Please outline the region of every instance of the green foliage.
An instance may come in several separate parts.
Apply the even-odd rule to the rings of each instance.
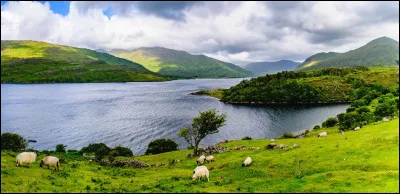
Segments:
[[[332,127],[334,126],[339,122],[338,119],[334,118],[329,118],[324,122],[322,123],[322,127],[326,128],[327,127]]]
[[[285,133],[280,137],[281,139],[288,138],[295,138],[295,136],[291,133],[287,132],[283,132]]]
[[[350,107],[346,109],[346,113],[352,112],[356,110],[356,108],[354,107]]]
[[[80,153],[91,153],[95,154],[97,160],[100,160],[108,155],[111,150],[108,146],[103,143],[92,143],[94,144],[90,144],[86,147],[83,147],[80,151]]]
[[[211,134],[218,133],[218,128],[223,127],[221,126],[225,125],[226,119],[226,114],[224,113],[220,115],[217,114],[215,109],[211,109],[209,110],[204,112],[200,112],[199,116],[193,118],[193,122],[191,127],[187,127],[181,128],[178,134],[178,136],[182,137],[192,146],[194,146],[194,155],[197,155],[198,148],[200,141],[206,137],[206,136]]]
[[[130,61],[125,59],[115,57],[106,53],[97,52],[92,50],[56,45],[43,42],[31,41],[5,41],[1,40],[1,47],[2,52],[1,59],[1,83],[60,83],[99,82],[117,82],[140,81],[162,81],[167,80],[158,75],[149,71],[139,64]]]
[[[374,114],[377,116],[381,117],[390,116],[394,114],[396,110],[396,107],[388,102],[383,102],[385,103],[380,103],[376,108]]]
[[[399,59],[399,43],[396,41],[387,37],[382,37],[372,41],[365,45],[357,49],[349,51],[345,53],[319,53],[308,58],[301,64],[298,67],[299,70],[311,70],[332,67],[344,67],[359,66],[359,65],[371,67],[376,66],[398,66],[395,61]]]
[[[64,152],[65,153],[66,152],[66,148],[67,146],[63,144],[57,144],[56,147],[56,152]]]
[[[363,106],[357,109],[356,110],[357,113],[360,114],[368,112],[372,112],[371,111],[367,106]]]
[[[109,155],[112,155],[113,157],[122,156],[126,157],[133,156],[133,152],[128,148],[126,147],[118,146],[114,148],[110,151]]]
[[[339,129],[344,130],[348,130],[356,128],[356,127],[361,125],[361,120],[362,122],[360,115],[356,112],[352,112],[348,113],[342,113],[338,115],[339,125]]]
[[[156,154],[173,151],[177,150],[178,144],[176,143],[171,139],[165,139],[161,138],[163,139],[157,139],[153,141],[150,142],[145,153],[146,155],[151,154]]]
[[[25,139],[21,136],[17,134],[9,132],[1,134],[1,149],[4,150],[11,150],[15,152],[18,152],[23,150],[26,149],[28,143],[26,139]]]
[[[359,107],[368,105],[365,99],[358,99],[360,100],[356,100],[351,103],[351,106],[356,108],[360,108]]]
[[[248,136],[246,136],[241,139],[243,140],[252,140],[252,138]]]
[[[132,51],[122,50],[112,50],[109,52],[118,57],[124,58],[141,64],[145,67],[164,76],[170,76],[180,78],[211,78],[234,77],[245,77],[252,76],[252,73],[233,64],[224,62],[202,55],[192,55],[186,52],[159,47],[154,47],[150,48],[140,48]]]
[[[312,128],[315,129],[320,129],[321,128],[320,125],[316,125]]]

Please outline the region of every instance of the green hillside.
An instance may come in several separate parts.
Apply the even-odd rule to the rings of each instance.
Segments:
[[[252,72],[254,75],[259,76],[267,74],[271,74],[276,73],[282,71],[291,71],[295,69],[299,64],[300,63],[289,60],[279,60],[281,61],[269,62],[254,62],[250,63],[243,67],[245,69]]]
[[[204,94],[219,98],[226,103],[239,104],[266,104],[270,105],[279,104],[309,104],[338,103],[351,102],[356,99],[358,99],[359,93],[365,90],[375,90],[382,93],[388,90],[398,90],[399,78],[399,67],[382,67],[378,68],[356,67],[348,68],[329,68],[318,70],[303,72],[283,72],[271,75],[267,75],[245,80],[234,86],[228,89],[223,89],[207,91],[200,91],[194,94]]]
[[[15,158],[18,153],[5,151],[1,151],[1,192],[149,192],[287,192],[295,193],[312,192],[369,192],[399,192],[399,122],[398,118],[391,121],[370,124],[357,131],[349,131],[339,135],[337,127],[323,128],[309,132],[304,139],[275,139],[276,144],[284,144],[290,146],[297,143],[300,148],[267,150],[263,148],[270,143],[270,139],[241,140],[231,141],[221,145],[233,150],[214,155],[215,161],[204,165],[210,170],[210,181],[191,180],[193,170],[196,166],[196,158],[186,158],[186,153],[192,153],[192,150],[182,150],[153,155],[128,157],[118,157],[114,160],[139,160],[152,165],[153,167],[142,168],[101,166],[97,163],[85,160],[76,152],[51,154],[66,160],[61,165],[60,172],[55,172],[46,168],[39,168],[40,160],[46,155],[41,153],[36,161],[28,167],[15,167]],[[246,156],[251,156],[253,161],[252,165],[246,168],[240,167]],[[259,150],[237,150],[233,148],[242,146],[253,147],[259,147]],[[329,135],[325,138],[318,138],[317,134],[325,130]],[[172,160],[181,160],[179,162],[169,165]]]
[[[32,41],[15,41],[1,40],[1,83],[57,83],[66,82],[70,83],[79,82],[119,82],[142,81],[163,81],[166,79],[161,76],[151,72],[139,64],[132,62],[128,60],[116,57],[106,53],[98,52],[93,50],[52,44],[44,42]]]
[[[399,66],[396,62],[399,58],[399,42],[396,41],[387,37],[382,37],[372,41],[365,45],[357,49],[349,51],[345,53],[337,53],[333,52],[327,53],[319,53],[308,58],[295,69],[298,70],[309,70],[325,68],[334,67],[340,67],[363,66],[371,67],[376,66]]]
[[[192,55],[184,51],[180,51],[176,50],[159,47],[144,47],[146,48],[141,48],[130,51],[126,50],[111,50],[110,53],[118,57],[124,58],[141,64],[148,69],[161,75],[170,76],[181,78],[211,78],[234,77],[243,77],[252,76],[252,73],[233,64],[221,61],[202,55]]]

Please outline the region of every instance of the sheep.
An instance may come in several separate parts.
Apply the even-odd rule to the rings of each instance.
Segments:
[[[358,127],[354,128],[354,131],[356,131],[360,129],[359,125]]]
[[[252,160],[250,156],[248,157],[247,157],[245,161],[242,163],[242,167],[247,166],[249,166],[251,164]]]
[[[287,146],[283,144],[280,144],[276,147],[279,149],[283,149],[287,147]]]
[[[276,147],[276,143],[274,142],[273,142],[269,144],[264,148],[269,149],[274,149]]]
[[[341,130],[338,132],[342,135],[344,135],[344,132],[345,131]]]
[[[294,144],[293,147],[294,148],[296,148],[300,146],[298,144]]]
[[[55,170],[58,171],[59,171],[60,164],[59,163],[59,159],[57,157],[51,156],[46,156],[45,158],[41,160],[40,167],[47,166],[49,170],[50,165],[51,166],[55,167]]]
[[[198,178],[200,181],[200,178],[207,177],[208,182],[209,180],[209,169],[208,171],[207,167],[203,166],[201,166],[197,167],[194,171],[194,173],[192,177],[193,180]]]
[[[326,132],[322,132],[318,134],[318,137],[327,137],[327,132],[325,131]]]
[[[388,117],[384,117],[382,120],[385,122],[392,120]]]
[[[23,152],[19,154],[18,155],[16,158],[16,166],[20,166],[22,164],[26,164],[30,165],[29,164],[36,161],[37,155],[35,152]]]
[[[200,156],[196,162],[198,164],[203,164],[205,159],[205,156],[203,155],[201,156]]]
[[[214,158],[211,154],[210,156],[208,156],[204,159],[208,162],[214,161]]]

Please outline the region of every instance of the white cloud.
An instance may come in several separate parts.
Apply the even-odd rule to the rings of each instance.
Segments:
[[[184,4],[174,3],[166,3],[164,7],[154,3],[150,4],[143,4],[124,2],[71,2],[69,15],[63,16],[52,12],[48,3],[43,4],[38,2],[7,2],[1,9],[1,39],[26,39],[46,41],[59,44],[95,49],[100,48],[107,49],[131,49],[142,47],[160,46],[180,50],[184,50],[194,54],[202,54],[236,64],[242,64],[252,61],[271,61],[285,59],[300,61],[315,53],[332,51],[341,52],[357,48],[378,37],[387,36],[399,41],[399,19],[398,3],[392,2],[244,2],[208,2]],[[103,12],[111,6],[114,14],[109,18]],[[177,13],[171,15],[173,8]]]

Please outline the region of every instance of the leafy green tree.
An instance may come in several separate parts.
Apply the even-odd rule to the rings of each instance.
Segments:
[[[67,146],[63,144],[57,144],[56,147],[56,152],[61,152],[65,153],[66,152],[66,148]]]
[[[352,112],[348,113],[342,113],[338,115],[339,125],[339,129],[346,130],[353,129],[358,126],[360,126],[361,119],[360,115],[356,112]]]
[[[109,155],[114,156],[112,157],[120,156],[124,156],[126,157],[133,156],[133,152],[128,148],[126,147],[118,146],[114,148],[110,151]]]
[[[83,147],[80,151],[80,153],[94,153],[96,157],[97,160],[101,160],[103,158],[108,155],[111,150],[106,144],[102,143],[92,143],[94,144],[90,144],[86,147]]]
[[[380,117],[391,116],[396,111],[396,107],[395,106],[390,104],[387,101],[386,103],[382,103],[378,104],[378,105],[375,110],[374,114]]]
[[[352,112],[356,110],[356,108],[354,107],[350,107],[346,109],[346,113]]]
[[[360,100],[356,100],[351,103],[351,106],[357,108],[361,107],[362,106],[366,106],[367,104],[366,100],[364,99],[358,99]]]
[[[168,139],[157,139],[149,143],[148,147],[145,153],[146,155],[151,154],[157,154],[166,152],[173,151],[177,150],[178,144],[173,141],[174,140]]]
[[[1,149],[4,150],[11,150],[15,152],[18,152],[23,150],[26,149],[27,145],[28,145],[28,141],[21,136],[17,134],[9,132],[1,134]]]
[[[321,128],[320,125],[316,125],[312,128],[315,129],[320,129]]]
[[[334,118],[329,118],[324,122],[322,123],[322,127],[331,127],[335,126],[338,122],[338,119]]]
[[[357,113],[360,114],[368,112],[372,112],[371,111],[367,106],[363,106],[357,109],[356,110]]]
[[[179,136],[184,138],[190,145],[194,147],[194,155],[198,155],[198,147],[202,139],[203,139],[208,135],[220,132],[219,131],[218,128],[223,127],[221,126],[225,125],[226,119],[226,114],[224,113],[220,115],[217,114],[215,108],[204,112],[200,112],[200,116],[193,118],[193,122],[191,127],[187,127],[181,128],[178,134]]]

